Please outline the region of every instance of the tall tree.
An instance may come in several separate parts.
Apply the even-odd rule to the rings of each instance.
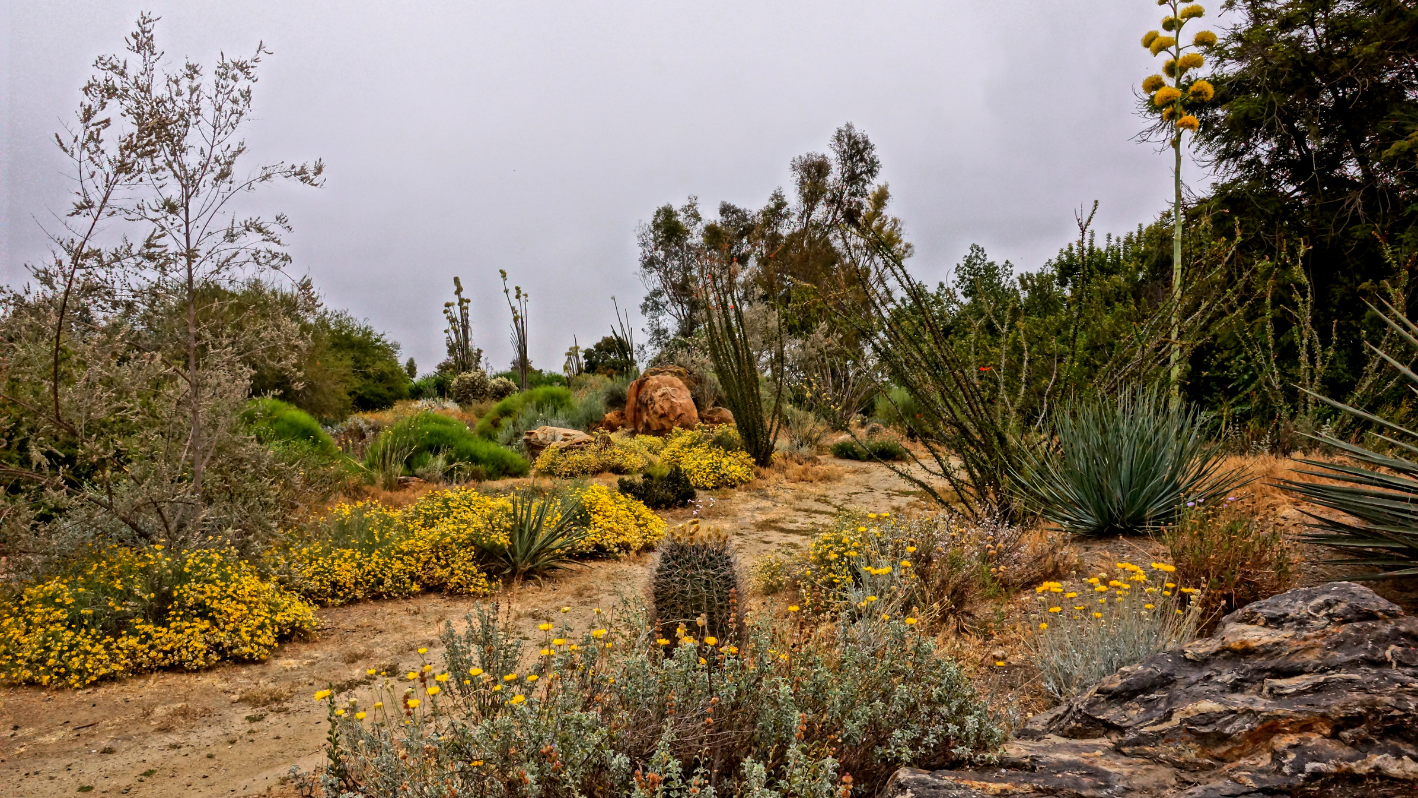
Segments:
[[[698,270],[703,260],[703,220],[696,197],[691,196],[679,209],[668,203],[656,209],[649,223],[641,225],[637,231],[639,250],[639,276],[647,291],[639,309],[648,323],[649,343],[653,348],[663,348],[675,337],[688,338],[695,333],[701,321],[702,302],[697,290]]]

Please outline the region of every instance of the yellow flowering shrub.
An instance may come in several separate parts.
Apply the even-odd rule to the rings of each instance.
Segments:
[[[667,466],[681,466],[695,489],[713,489],[743,485],[751,481],[755,474],[753,461],[745,451],[716,444],[715,437],[729,434],[723,427],[708,428],[701,425],[693,430],[677,429],[667,436],[660,454],[660,461]]]
[[[279,567],[309,600],[328,606],[369,599],[408,596],[428,590],[477,596],[492,594],[500,583],[486,573],[487,553],[508,545],[506,527],[512,508],[511,498],[485,495],[467,487],[429,493],[402,511],[367,502],[337,505],[318,525],[323,532],[283,551]],[[603,486],[593,485],[573,490],[588,510],[587,534],[576,553],[623,554],[653,546],[664,535],[665,522],[638,501]]]
[[[666,522],[639,501],[602,485],[592,485],[575,491],[588,511],[589,519],[586,536],[577,550],[581,552],[601,552],[611,554],[633,553],[653,547],[665,536]]]
[[[69,571],[30,586],[0,603],[0,678],[10,682],[81,686],[103,678],[163,668],[199,669],[223,660],[262,661],[282,639],[313,630],[316,624],[311,607],[295,595],[261,577],[252,566],[223,551],[200,551],[177,554],[155,546],[137,550],[114,546],[91,553]]]
[[[542,452],[533,465],[533,471],[538,474],[564,478],[607,472],[618,474],[634,473],[642,469],[654,459],[654,451],[660,447],[650,442],[660,440],[651,436],[628,437],[624,436],[613,436],[600,431],[591,443],[572,449],[556,446],[549,447]]]

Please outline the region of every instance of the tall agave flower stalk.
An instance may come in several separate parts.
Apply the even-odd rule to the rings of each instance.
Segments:
[[[1212,100],[1215,88],[1207,80],[1196,77],[1196,72],[1204,66],[1205,58],[1197,51],[1214,47],[1218,39],[1213,31],[1196,31],[1190,45],[1182,44],[1183,30],[1188,21],[1204,16],[1204,9],[1198,4],[1183,5],[1179,0],[1158,0],[1158,5],[1166,7],[1169,13],[1161,22],[1162,31],[1148,31],[1141,43],[1155,56],[1166,56],[1162,74],[1153,74],[1143,81],[1142,88],[1150,97],[1149,110],[1159,116],[1162,124],[1172,124],[1171,143],[1174,156],[1174,203],[1172,343],[1170,366],[1171,401],[1174,408],[1180,406],[1181,344],[1182,243],[1183,237],[1182,202],[1182,146],[1185,133],[1198,131],[1199,121],[1189,110]]]

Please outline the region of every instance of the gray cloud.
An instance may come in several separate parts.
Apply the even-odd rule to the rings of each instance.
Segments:
[[[634,229],[657,205],[695,194],[710,208],[722,200],[755,207],[787,179],[790,158],[823,148],[835,127],[850,120],[875,141],[924,278],[940,279],[973,241],[1027,269],[1037,266],[1071,238],[1075,207],[1097,197],[1099,230],[1123,232],[1152,217],[1170,197],[1169,159],[1132,140],[1142,121],[1133,116],[1133,87],[1156,66],[1137,41],[1159,14],[1154,4],[1121,0],[942,2],[508,2],[502,3],[78,2],[19,2],[1,10],[0,103],[0,278],[13,283],[46,249],[36,222],[63,208],[67,181],[51,135],[72,112],[94,56],[118,50],[139,9],[162,15],[157,35],[170,57],[213,61],[219,50],[245,55],[262,39],[275,54],[266,60],[249,137],[256,158],[325,159],[327,187],[269,191],[262,207],[288,212],[296,227],[290,251],[330,300],[392,334],[427,369],[443,356],[440,309],[456,273],[473,294],[475,337],[500,369],[509,360],[508,315],[496,278],[500,267],[532,294],[531,343],[535,365],[557,369],[574,333],[585,345],[608,332],[612,294],[633,308],[643,293],[635,273]]]

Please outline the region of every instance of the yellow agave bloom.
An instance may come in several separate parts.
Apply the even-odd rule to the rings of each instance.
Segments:
[[[1193,38],[1193,44],[1198,47],[1204,48],[1208,48],[1216,45],[1218,40],[1216,34],[1211,31],[1198,31]]]
[[[1176,124],[1177,128],[1181,130],[1196,131],[1199,126],[1199,122],[1195,116],[1188,114],[1177,120]]]
[[[1190,85],[1189,94],[1194,98],[1204,102],[1210,102],[1214,96],[1214,88],[1212,84],[1205,80],[1197,80]],[[1164,569],[1159,570],[1173,571],[1176,569],[1172,566],[1168,566]]]
[[[1202,17],[1205,13],[1203,7],[1197,4],[1191,4],[1180,9],[1178,13],[1179,18],[1183,20]]]
[[[1204,64],[1204,57],[1198,53],[1187,53],[1182,55],[1178,61],[1178,65],[1183,71],[1187,70],[1201,68]]]
[[[1149,50],[1154,56],[1176,44],[1176,39],[1171,36],[1159,36],[1152,41]]]
[[[1154,30],[1146,33],[1142,39],[1142,46],[1145,48],[1150,48],[1153,43],[1160,35],[1159,31]]]
[[[1154,74],[1143,80],[1142,87],[1143,91],[1148,94],[1151,94],[1165,85],[1165,79],[1160,75]]]

